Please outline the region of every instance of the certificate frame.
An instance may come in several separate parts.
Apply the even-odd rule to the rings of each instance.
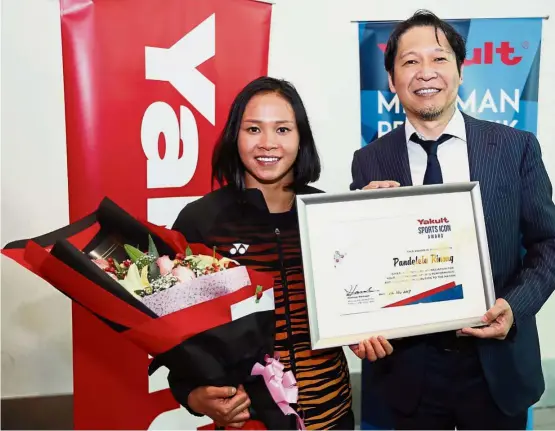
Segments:
[[[485,311],[492,307],[496,297],[494,287],[480,187],[478,182],[457,183],[350,191],[342,193],[322,193],[303,195],[297,195],[296,200],[300,233],[302,258],[303,264],[311,342],[312,350],[356,344],[362,340],[379,335],[392,339],[460,329],[464,327],[477,327],[485,325],[481,320]],[[465,194],[470,198],[478,253],[485,308],[480,312],[453,320],[406,326],[402,322],[386,329],[372,330],[372,325],[363,328],[353,328],[352,333],[324,336],[320,330],[323,320],[330,317],[319,314],[317,303],[317,289],[323,289],[324,285],[315,285],[315,277],[311,239],[311,223],[310,208],[317,205],[327,206],[333,204],[350,202],[352,206],[362,201],[409,197],[429,196],[433,199],[440,199],[444,196],[452,193]]]

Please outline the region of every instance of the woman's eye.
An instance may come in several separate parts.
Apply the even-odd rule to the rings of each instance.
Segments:
[[[278,133],[285,133],[289,131],[290,131],[290,129],[286,127],[281,127],[277,129]]]

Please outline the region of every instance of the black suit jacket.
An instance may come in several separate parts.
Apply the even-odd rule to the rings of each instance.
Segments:
[[[463,114],[466,128],[470,179],[480,183],[494,284],[497,297],[506,299],[512,308],[517,326],[513,337],[505,340],[478,340],[481,363],[492,394],[499,407],[507,414],[515,414],[523,411],[539,400],[544,390],[544,381],[541,366],[539,343],[535,316],[555,288],[555,206],[552,199],[552,187],[542,160],[539,143],[533,134],[488,121],[478,120]],[[353,157],[351,190],[360,189],[374,180],[394,180],[405,186],[412,186],[404,125],[366,146],[356,151]],[[385,360],[376,362],[377,380],[383,384],[388,401],[402,411],[409,412],[416,407],[425,370],[423,343],[417,343],[412,347],[396,352]],[[522,245],[527,250],[523,259],[521,254]]]

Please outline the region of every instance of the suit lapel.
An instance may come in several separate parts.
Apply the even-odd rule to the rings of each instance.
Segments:
[[[470,181],[479,181],[483,203],[490,202],[496,188],[497,176],[500,152],[490,122],[477,120],[463,113],[465,123],[470,174]],[[390,141],[384,146],[384,150],[379,152],[379,161],[383,179],[391,179],[399,181],[402,186],[413,186],[406,142],[404,123],[390,133]]]
[[[390,142],[386,143],[384,151],[379,152],[379,158],[380,168],[383,180],[394,180],[400,182],[401,186],[412,186],[412,182],[406,140],[404,123],[395,129],[390,135]]]
[[[496,187],[500,150],[493,133],[491,125],[486,121],[480,121],[463,114],[465,121],[465,125],[467,137],[467,146],[470,174],[470,181],[479,181],[483,204],[485,207],[489,201],[491,203]]]

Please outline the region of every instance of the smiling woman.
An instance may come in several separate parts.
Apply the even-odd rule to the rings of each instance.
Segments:
[[[294,413],[303,417],[306,429],[354,429],[350,380],[346,358],[342,348],[311,350],[298,220],[295,195],[322,193],[308,184],[317,180],[320,174],[320,162],[305,108],[295,88],[288,82],[268,77],[260,77],[246,86],[235,98],[221,137],[215,148],[212,161],[213,179],[223,187],[184,207],[173,226],[192,242],[200,242],[216,249],[219,254],[235,259],[274,276],[275,331],[274,336],[274,350],[286,372],[290,371],[297,381],[298,395]],[[244,426],[246,420],[259,418],[262,412],[251,410],[248,388],[191,387],[190,383],[170,374],[168,378],[170,386],[177,400],[195,414],[207,415],[220,425]],[[236,253],[237,244],[245,245],[244,253]]]
[[[290,83],[268,77],[260,77],[247,85],[237,97],[231,108],[222,136],[214,150],[212,161],[214,178],[220,185],[226,184],[237,190],[245,188],[259,188],[262,192],[271,213],[290,210],[295,194],[295,190],[319,179],[320,173],[320,161],[306,111],[300,95]],[[279,196],[284,199],[285,206],[280,205],[275,199]]]
[[[246,106],[238,139],[239,154],[246,171],[245,181],[247,186],[252,186],[255,182],[266,183],[275,183],[282,180],[288,183],[293,183],[293,176],[292,167],[299,151],[299,133],[297,129],[294,112],[289,103],[281,96],[275,93],[262,93],[253,97]]]

